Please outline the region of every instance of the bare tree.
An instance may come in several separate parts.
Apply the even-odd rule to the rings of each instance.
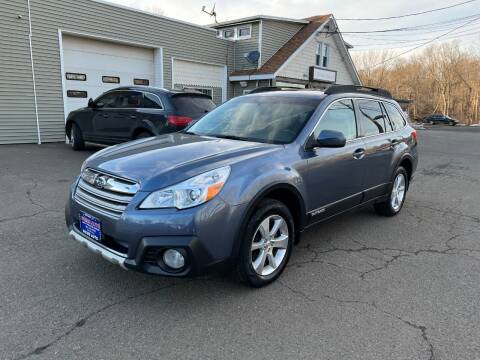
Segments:
[[[354,59],[364,85],[385,88],[391,91],[395,97],[413,100],[413,104],[409,109],[411,117],[417,119],[438,112],[457,118],[465,124],[480,123],[480,59],[478,45],[467,50],[461,48],[458,42],[450,42],[431,46],[420,53],[406,58],[398,58],[392,61],[386,61],[395,54],[390,51],[369,51],[355,54]]]

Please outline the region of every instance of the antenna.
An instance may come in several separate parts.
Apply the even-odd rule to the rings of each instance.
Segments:
[[[214,5],[211,11],[210,12],[206,10],[206,5],[202,6],[202,12],[206,13],[207,14],[212,17],[214,17],[215,23],[218,23],[217,18],[217,14],[215,10],[216,6],[216,3],[214,3]]]

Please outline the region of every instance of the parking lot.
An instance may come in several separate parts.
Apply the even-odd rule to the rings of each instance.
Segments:
[[[277,283],[258,290],[250,289],[222,273],[188,280],[160,278],[125,271],[103,260],[68,238],[63,211],[69,185],[90,152],[73,152],[64,144],[0,146],[0,239],[2,247],[0,258],[0,359],[369,359],[480,359],[480,128],[442,128],[419,130],[420,164],[402,213],[394,218],[380,218],[369,208],[330,221],[307,231],[295,249],[288,268]]]

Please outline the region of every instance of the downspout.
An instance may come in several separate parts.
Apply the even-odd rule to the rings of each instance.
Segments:
[[[34,98],[35,112],[37,129],[38,143],[39,144],[41,144],[41,138],[39,121],[38,106],[37,97],[36,82],[34,64],[33,58],[32,37],[32,28],[31,13],[30,0],[27,0],[28,7],[29,25],[29,44],[31,64],[32,74],[33,88]]]

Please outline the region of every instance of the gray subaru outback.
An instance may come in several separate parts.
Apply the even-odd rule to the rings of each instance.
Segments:
[[[88,158],[82,166],[81,173],[72,186],[66,209],[66,221],[72,238],[121,267],[151,274],[176,277],[195,276],[211,270],[225,267],[234,268],[245,282],[255,287],[263,286],[278,278],[286,266],[293,248],[306,228],[349,210],[372,204],[379,215],[394,216],[400,212],[417,165],[417,133],[407,122],[399,106],[385,90],[350,86],[334,86],[324,92],[308,90],[297,91],[272,88],[257,89],[253,94],[232,99],[194,123],[182,132],[144,139],[107,148]]]

